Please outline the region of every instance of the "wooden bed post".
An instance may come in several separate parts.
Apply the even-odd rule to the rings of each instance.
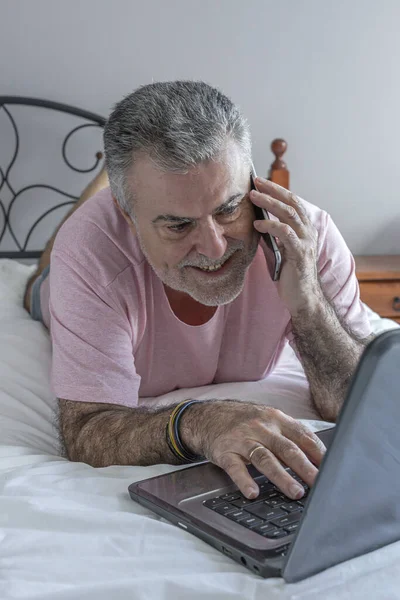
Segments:
[[[282,159],[282,157],[285,152],[287,148],[287,144],[285,140],[279,138],[273,140],[271,144],[271,150],[275,156],[275,160],[271,165],[268,175],[268,179],[277,184],[289,190],[289,172],[286,164]]]

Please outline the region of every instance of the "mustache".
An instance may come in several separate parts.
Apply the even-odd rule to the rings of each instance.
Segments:
[[[206,258],[200,255],[195,259],[184,259],[180,264],[179,262],[178,268],[189,267],[195,267],[204,268],[213,267],[219,264],[224,264],[236,251],[244,249],[244,242],[237,240],[229,246],[225,253],[221,258],[216,261],[212,262],[204,259]]]

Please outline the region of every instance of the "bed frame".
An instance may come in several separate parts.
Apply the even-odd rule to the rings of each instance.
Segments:
[[[38,259],[43,250],[29,250],[28,246],[31,235],[39,223],[50,213],[62,207],[74,204],[79,197],[45,183],[38,183],[25,186],[16,191],[10,181],[10,174],[17,161],[20,148],[20,138],[15,118],[12,113],[15,106],[38,107],[46,110],[55,111],[81,118],[85,122],[72,128],[65,137],[61,149],[61,156],[65,164],[72,170],[79,173],[90,173],[96,170],[103,157],[103,152],[99,150],[95,153],[95,162],[93,166],[87,169],[80,169],[72,165],[67,157],[66,148],[73,135],[79,130],[95,127],[100,128],[104,127],[106,119],[100,115],[68,105],[46,100],[26,97],[12,96],[0,96],[0,114],[5,113],[11,124],[15,137],[15,148],[11,160],[7,166],[0,165],[0,218],[2,213],[4,221],[0,227],[0,248],[7,230],[18,249],[13,251],[0,251],[0,258],[23,259]],[[42,214],[31,226],[24,241],[20,241],[13,230],[11,222],[11,216],[14,204],[18,197],[26,191],[35,188],[50,189],[67,197],[68,201],[56,204]],[[287,148],[286,142],[281,139],[275,139],[271,144],[271,149],[275,157],[268,174],[269,179],[289,189],[289,172],[282,158]],[[7,205],[1,194],[7,188],[11,194],[11,199]]]

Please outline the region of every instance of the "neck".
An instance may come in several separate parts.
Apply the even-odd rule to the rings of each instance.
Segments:
[[[186,293],[175,290],[164,285],[165,292],[172,310],[179,320],[189,325],[196,326],[201,325],[209,321],[215,313],[218,307],[214,306],[206,306],[195,300]]]

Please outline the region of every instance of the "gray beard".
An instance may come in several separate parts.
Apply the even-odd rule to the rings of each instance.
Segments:
[[[171,272],[167,275],[154,265],[150,259],[138,231],[137,235],[140,247],[147,261],[156,275],[164,284],[170,288],[187,294],[200,303],[207,306],[216,306],[228,304],[235,300],[240,294],[244,287],[246,273],[257,251],[260,234],[254,230],[250,249],[246,252],[243,242],[235,241],[229,244],[226,253],[228,260],[232,260],[233,264],[228,266],[228,273],[220,277],[210,277],[209,283],[202,282],[188,272],[192,263],[185,259]],[[199,260],[195,265],[203,266]]]

